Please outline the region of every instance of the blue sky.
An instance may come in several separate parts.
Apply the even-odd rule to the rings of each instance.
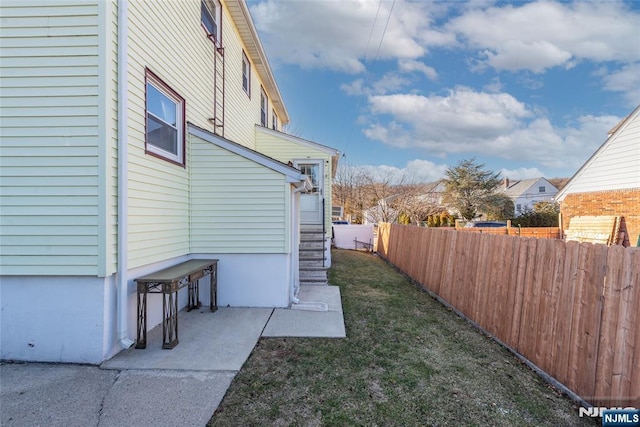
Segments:
[[[433,181],[442,177],[446,168],[471,157],[512,179],[570,177],[606,139],[608,130],[640,104],[640,1],[550,1],[508,2],[485,0],[470,1],[340,0],[248,0],[250,10],[291,118],[287,132],[340,150],[344,164],[371,168],[386,173],[405,174],[415,181]]]

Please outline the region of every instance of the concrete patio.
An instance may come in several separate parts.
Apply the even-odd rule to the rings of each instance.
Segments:
[[[334,286],[303,286],[299,294],[300,302],[291,309],[249,308],[234,308],[222,307],[212,314],[207,307],[189,312],[179,312],[179,345],[170,351],[161,349],[162,335],[161,325],[148,332],[146,349],[130,349],[123,351],[99,367],[78,365],[30,363],[4,363],[0,365],[2,411],[0,425],[99,426],[152,425],[202,426],[206,424],[223,398],[236,373],[241,369],[260,337],[312,337],[341,338],[346,337],[339,288]]]

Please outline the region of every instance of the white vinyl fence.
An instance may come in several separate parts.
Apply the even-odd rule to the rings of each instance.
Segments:
[[[361,224],[333,224],[333,237],[332,242],[335,247],[343,249],[363,249],[363,248],[371,250],[374,242],[374,226],[371,224],[359,225]]]

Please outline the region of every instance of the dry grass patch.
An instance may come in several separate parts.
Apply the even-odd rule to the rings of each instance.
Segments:
[[[411,426],[415,425],[542,426],[597,425],[594,421],[579,418],[576,405],[549,386],[502,347],[476,330],[425,293],[414,287],[408,280],[375,256],[361,252],[334,250],[329,282],[341,288],[347,339],[261,339],[246,364],[236,377],[209,425],[213,426],[314,425],[384,425]]]

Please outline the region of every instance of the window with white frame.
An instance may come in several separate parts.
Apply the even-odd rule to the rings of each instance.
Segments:
[[[272,129],[274,130],[278,130],[278,117],[274,109],[272,109]]]
[[[147,68],[146,73],[146,86],[145,90],[146,112],[145,147],[147,152],[173,162],[184,165],[184,134],[185,100]]]
[[[248,59],[245,53],[243,51],[242,60],[242,86],[245,92],[250,96],[251,67]]]
[[[539,193],[544,193],[546,190],[545,186],[539,186]]]
[[[219,0],[201,0],[201,22],[206,31],[208,36],[219,46],[221,39],[221,11],[222,9]]]
[[[268,98],[264,90],[264,88],[261,88],[261,97],[260,104],[261,108],[260,117],[260,123],[262,126],[267,127],[268,125]]]

